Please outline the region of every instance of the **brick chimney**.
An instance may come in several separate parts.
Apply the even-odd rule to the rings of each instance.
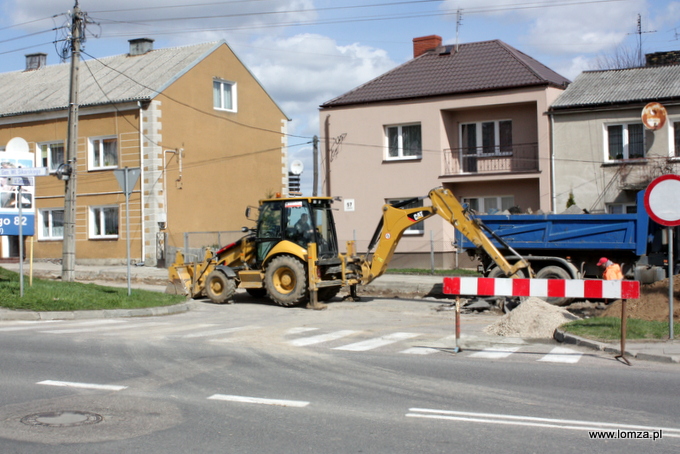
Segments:
[[[47,65],[46,64],[47,54],[43,53],[35,53],[31,54],[25,54],[26,60],[26,71],[30,71],[39,69]]]
[[[139,38],[135,39],[128,40],[130,47],[129,56],[133,56],[142,55],[154,49],[153,48],[154,39],[148,38]]]
[[[436,48],[442,45],[442,38],[437,35],[428,35],[430,36],[419,37],[413,39],[413,57],[415,58],[423,54],[429,50]]]
[[[646,66],[650,67],[653,66],[662,66],[675,65],[680,64],[680,51],[666,51],[653,53],[645,55],[646,59]]]

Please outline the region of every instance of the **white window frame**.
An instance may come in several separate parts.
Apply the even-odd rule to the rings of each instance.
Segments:
[[[237,112],[237,105],[238,107],[237,98],[237,83],[233,81],[215,78],[213,81],[213,106],[215,110],[230,112]],[[224,93],[227,86],[230,88],[231,98],[231,107],[224,107]],[[219,95],[219,101],[216,99],[215,94],[216,85],[218,85],[220,90]]]
[[[406,229],[403,233],[403,235],[410,235],[414,236],[419,235],[424,235],[425,230],[424,226],[424,222],[418,222],[418,223]],[[414,197],[404,197],[406,198],[385,199],[385,204],[394,204],[405,200],[414,199]],[[400,208],[414,208],[423,207],[423,203],[422,199],[418,199],[413,205],[408,205]]]
[[[513,195],[505,195],[501,196],[487,196],[465,197],[462,198],[462,203],[470,205],[471,200],[478,200],[478,207],[477,211],[481,213],[487,213],[487,207],[485,207],[485,199],[496,199],[496,203],[500,208],[498,209],[498,213],[505,211],[503,208],[503,199],[512,199],[510,205],[507,209],[515,205],[515,200]]]
[[[103,205],[99,206],[89,206],[89,239],[117,239],[120,234],[120,207],[117,205]],[[103,209],[108,208],[115,208],[118,220],[117,225],[117,234],[96,234],[96,226],[98,222],[102,223],[102,230],[105,231],[105,221]]]
[[[512,136],[512,119],[501,119],[497,120],[461,122],[459,126],[459,145],[460,149],[467,149],[468,145],[463,143],[463,127],[469,125],[475,125],[476,134],[476,154],[479,156],[512,156],[512,147],[514,143]],[[483,124],[494,123],[494,137],[493,152],[484,152],[483,135]],[[510,122],[511,136],[510,151],[501,151],[501,146],[508,146],[501,144],[500,124],[504,122]]]
[[[36,144],[36,155],[39,156],[40,161],[40,165],[48,168],[49,173],[55,173],[60,164],[65,163],[66,159],[66,146],[64,141],[48,141],[46,142],[40,142]],[[59,163],[55,167],[51,165],[52,161],[52,145],[61,145],[63,149],[63,161]],[[47,156],[43,158],[43,147],[46,147]],[[45,158],[47,161],[45,164]]]
[[[634,120],[627,122],[606,123],[603,125],[604,129],[603,135],[604,141],[604,154],[605,162],[619,162],[634,159],[644,159],[647,157],[646,142],[646,135],[644,125]],[[639,157],[630,158],[629,151],[629,131],[628,133],[629,126],[639,124],[642,129],[642,136],[643,140],[642,147],[643,156]],[[623,153],[621,159],[612,159],[610,155],[611,155],[609,148],[609,127],[622,126],[622,137]]]
[[[384,126],[385,148],[385,153],[384,160],[387,161],[416,160],[422,159],[423,148],[422,145],[422,126],[420,122],[414,122],[416,123],[394,124]],[[405,156],[404,154],[403,139],[403,127],[419,126],[420,130],[420,149],[417,155],[411,155]],[[396,127],[398,136],[397,156],[390,156],[389,130]]]
[[[100,170],[115,169],[119,167],[120,157],[119,139],[116,135],[88,137],[88,170]],[[112,165],[103,165],[104,159],[104,151],[102,146],[103,140],[114,139],[116,143],[116,163]],[[99,154],[99,159],[102,165],[98,166],[95,165],[95,154]],[[99,141],[99,147],[95,148],[95,141]]]
[[[680,158],[680,140],[676,149],[676,138],[675,130],[676,124],[680,130],[680,119],[672,119],[668,121],[669,125],[669,157],[677,159]],[[676,137],[679,139],[680,137]]]
[[[52,240],[63,240],[63,235],[55,235],[53,231],[54,228],[53,215],[54,212],[62,212],[62,223],[63,219],[64,208],[46,208],[44,209],[40,209],[38,213],[39,220],[38,239],[47,241]],[[45,218],[47,215],[48,227],[48,231],[47,236],[43,231]],[[63,231],[63,223],[62,225],[62,233]]]
[[[633,214],[637,213],[637,207],[636,203],[606,203],[606,210],[608,214]],[[629,210],[629,208],[635,208],[633,211]]]

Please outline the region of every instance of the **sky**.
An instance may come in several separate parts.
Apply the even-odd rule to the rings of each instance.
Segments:
[[[128,39],[147,37],[155,39],[154,48],[172,47],[224,39],[291,120],[289,127],[289,163],[299,159],[303,163],[302,190],[305,195],[312,195],[312,137],[320,134],[318,109],[320,105],[404,63],[413,57],[413,37],[440,35],[445,45],[499,39],[536,59],[572,81],[584,70],[598,69],[598,62],[619,52],[630,54],[680,49],[680,0],[284,0],[146,0],[142,2],[135,0],[79,0],[78,5],[88,18],[83,60],[128,53]],[[48,64],[57,64],[67,36],[68,13],[75,6],[76,0],[0,0],[0,72],[24,70],[25,54],[39,52],[48,53]]]

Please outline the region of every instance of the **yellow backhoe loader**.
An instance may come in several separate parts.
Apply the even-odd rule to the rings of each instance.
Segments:
[[[231,299],[237,288],[242,288],[255,297],[267,296],[281,306],[294,306],[309,301],[313,307],[320,301],[327,301],[334,297],[342,287],[348,286],[351,297],[356,298],[356,286],[367,284],[384,273],[405,230],[417,223],[436,215],[442,216],[479,248],[483,249],[497,265],[499,275],[510,277],[524,277],[532,275],[528,262],[518,255],[515,263],[511,265],[484,233],[483,225],[473,218],[448,189],[436,188],[429,192],[430,206],[414,208],[401,208],[414,201],[410,200],[383,207],[382,217],[365,254],[357,255],[353,241],[347,242],[346,253],[339,253],[334,221],[331,209],[332,198],[326,197],[277,198],[260,200],[258,220],[255,229],[243,229],[249,233],[236,242],[226,246],[215,252],[208,251],[201,262],[185,263],[181,252],[177,253],[176,261],[168,269],[173,290],[194,297],[206,296],[215,303],[225,303]]]

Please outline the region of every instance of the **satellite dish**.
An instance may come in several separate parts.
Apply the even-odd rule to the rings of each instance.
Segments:
[[[15,137],[10,140],[7,144],[5,152],[16,153],[29,153],[29,146],[28,142],[24,139],[20,137]]]
[[[296,161],[293,161],[290,167],[290,171],[295,175],[300,175],[303,171],[304,167],[302,161],[298,160],[294,160]]]
[[[667,117],[667,112],[663,105],[659,103],[655,102],[651,102],[646,105],[643,109],[641,117],[642,121],[646,128],[652,130],[656,130],[661,129],[664,125],[666,121]]]

